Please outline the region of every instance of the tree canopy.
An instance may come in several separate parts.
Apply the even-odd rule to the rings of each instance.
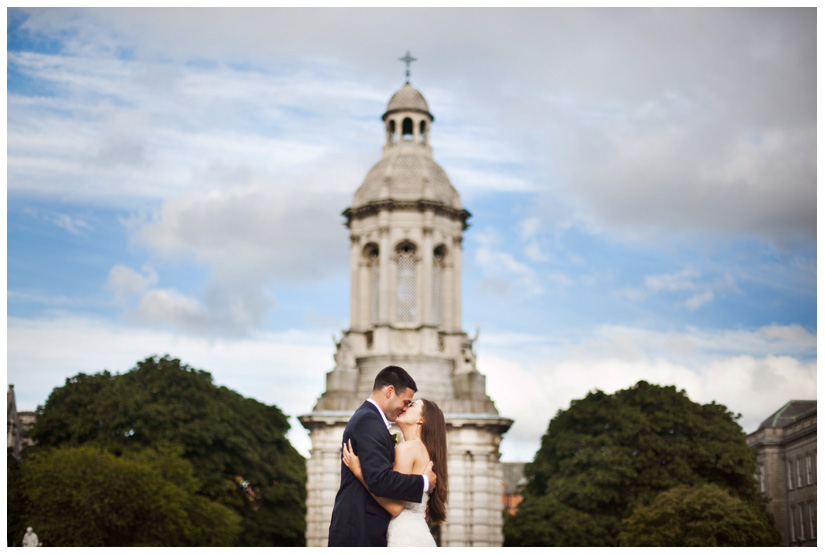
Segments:
[[[36,451],[27,458],[22,466],[22,479],[28,517],[27,524],[33,527],[42,542],[50,546],[231,546],[236,543],[241,527],[241,518],[235,511],[197,494],[199,486],[190,463],[180,458],[180,448],[149,449],[119,457],[96,447],[64,447]]]
[[[744,502],[755,507],[764,518],[770,518],[762,506],[754,477],[755,453],[746,446],[745,435],[734,416],[725,406],[714,403],[703,405],[694,402],[673,386],[663,387],[641,381],[634,386],[610,395],[597,390],[558,413],[550,422],[534,461],[525,467],[526,483],[518,513],[505,519],[505,546],[553,545],[560,546],[617,546],[623,519],[627,519],[638,506],[651,503],[658,494],[680,485],[696,486],[716,484]]]
[[[739,547],[762,546],[776,546],[780,540],[779,532],[773,525],[766,525],[764,517],[754,504],[749,504],[713,483],[700,486],[681,485],[659,494],[650,505],[639,506],[623,524],[619,539],[619,545],[633,547],[661,546],[668,547],[711,547],[726,546]]]
[[[32,434],[37,448],[90,446],[104,449],[118,456],[161,445],[179,445],[182,449],[182,457],[191,463],[194,477],[199,483],[199,493],[236,511],[243,519],[238,545],[253,546],[304,546],[306,485],[305,460],[285,438],[289,427],[287,418],[279,409],[242,396],[224,387],[215,386],[208,372],[192,369],[168,357],[149,357],[127,373],[115,375],[105,371],[93,375],[80,374],[68,379],[65,385],[55,389],[39,412]]]

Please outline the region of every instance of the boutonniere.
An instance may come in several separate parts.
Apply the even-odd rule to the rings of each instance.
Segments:
[[[394,445],[398,445],[402,440],[402,434],[400,433],[393,433],[391,434],[393,441]]]

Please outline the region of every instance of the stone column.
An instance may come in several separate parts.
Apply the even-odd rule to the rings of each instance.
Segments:
[[[327,546],[329,526],[335,499],[340,483],[340,465],[341,447],[340,443],[346,423],[346,418],[337,417],[332,421],[328,418],[317,417],[310,415],[300,419],[303,425],[310,430],[311,444],[310,457],[307,461],[307,476],[306,539],[308,547],[323,547]]]
[[[351,288],[350,311],[350,327],[359,329],[363,328],[362,307],[364,276],[362,249],[359,236],[353,234],[350,236],[351,244]]]
[[[424,222],[422,246],[422,257],[421,278],[418,280],[421,285],[419,290],[420,294],[419,308],[420,319],[419,324],[432,325],[434,321],[432,309],[433,301],[433,242],[432,211],[427,211],[424,215]]]
[[[386,324],[393,321],[391,310],[394,306],[392,300],[393,286],[391,273],[392,267],[392,247],[390,239],[390,231],[388,226],[383,224],[387,217],[387,213],[383,210],[379,215],[382,225],[379,230],[380,243],[379,248],[379,264],[380,268],[379,281],[379,323]]]
[[[452,275],[452,283],[450,284],[451,294],[451,309],[450,331],[459,331],[461,328],[461,245],[462,240],[460,232],[459,235],[453,238],[453,246],[452,244],[453,256],[451,257]]]

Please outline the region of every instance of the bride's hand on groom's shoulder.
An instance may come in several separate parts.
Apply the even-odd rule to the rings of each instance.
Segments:
[[[355,455],[350,438],[347,443],[343,444],[342,451],[342,460],[346,467],[348,468],[360,479],[361,475],[360,460],[357,455]]]

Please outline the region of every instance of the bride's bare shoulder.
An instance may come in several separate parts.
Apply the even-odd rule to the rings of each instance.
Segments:
[[[404,455],[417,458],[420,456],[427,456],[427,450],[420,438],[414,439],[402,442],[396,446],[396,455]]]
[[[399,472],[407,474],[413,473],[420,465],[422,457],[426,455],[426,449],[420,440],[409,440],[396,445],[394,469]]]

